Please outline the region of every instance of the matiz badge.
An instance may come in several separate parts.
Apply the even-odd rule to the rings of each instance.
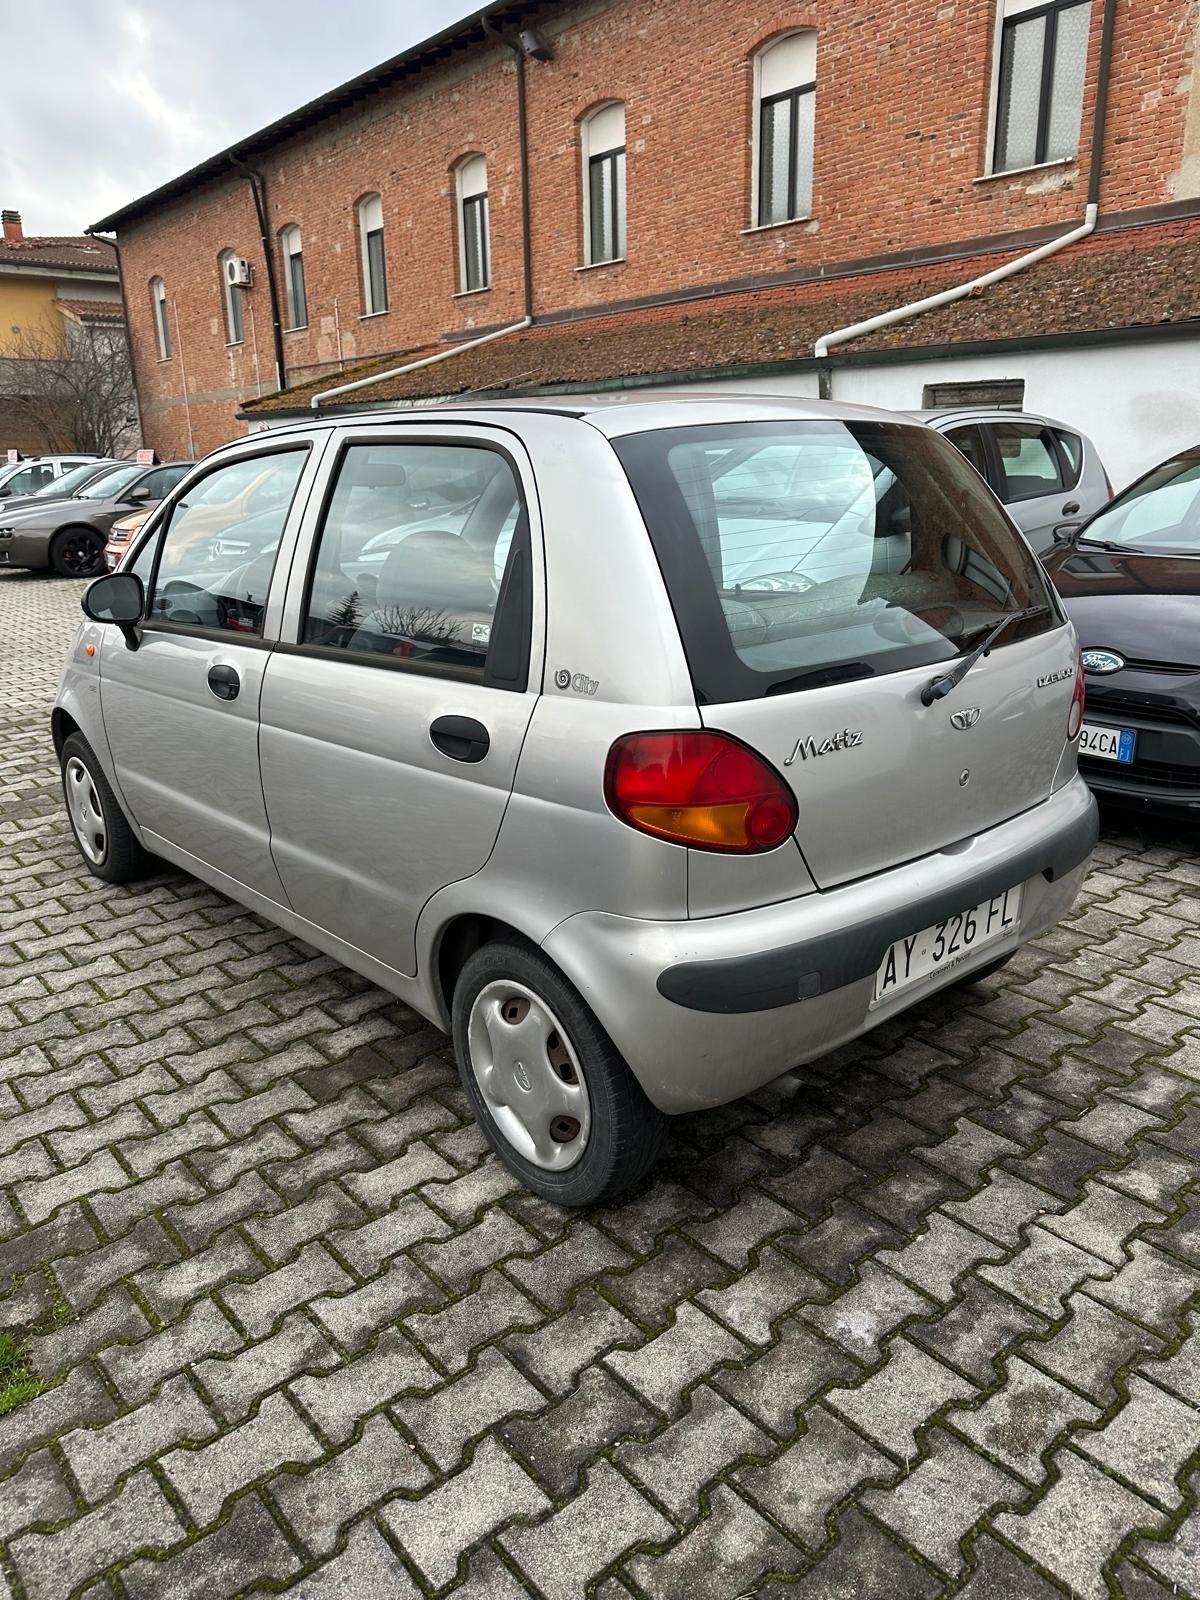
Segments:
[[[862,745],[863,735],[861,731],[844,729],[826,738],[819,743],[811,736],[798,740],[791,753],[784,760],[784,766],[790,767],[798,757],[803,761],[830,753]]]

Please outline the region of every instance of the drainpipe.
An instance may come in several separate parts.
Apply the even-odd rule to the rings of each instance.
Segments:
[[[1088,194],[1084,220],[1072,230],[969,281],[821,336],[814,346],[814,357],[823,364],[818,369],[819,396],[823,399],[832,399],[832,368],[828,358],[836,348],[907,319],[982,292],[991,285],[1019,273],[1092,234],[1098,220],[1102,147],[1112,53],[1113,32],[1117,0],[1105,0],[1090,162]]]
[[[84,230],[85,235],[111,248],[114,254],[123,314],[124,332],[136,413],[139,446],[145,443],[144,423],[139,389],[134,366],[128,302],[123,272],[123,264],[118,240],[97,232],[94,228],[89,227]]]
[[[519,321],[448,349],[404,364],[400,366],[321,391],[313,395],[310,400],[310,408],[315,412],[326,399],[363,388],[417,370],[436,364],[459,354],[479,347],[492,341],[527,328],[531,325],[532,318],[526,316]]]
[[[266,178],[262,172],[250,166],[231,151],[229,160],[240,169],[252,192],[264,258],[271,312],[274,353],[278,389],[283,390],[287,383],[281,316],[273,253],[270,242],[266,195]]]
[[[516,66],[517,111],[521,205],[523,272],[523,315],[532,322],[534,314],[529,152],[528,148],[526,60],[530,50],[535,50],[537,59],[545,60],[550,58],[549,48],[540,37],[523,34],[515,41],[507,37],[485,18],[481,22],[485,35],[492,37],[514,54]]]

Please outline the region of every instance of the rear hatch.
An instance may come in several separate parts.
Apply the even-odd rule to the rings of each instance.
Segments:
[[[1048,798],[1066,740],[1075,666],[1074,639],[1036,559],[967,462],[932,431],[903,423],[855,421],[737,423],[646,432],[615,440],[651,533],[675,611],[705,725],[732,734],[766,758],[790,785],[798,801],[797,839],[817,887],[828,888],[956,844]],[[1008,616],[1024,611],[950,693],[925,706],[921,694]]]

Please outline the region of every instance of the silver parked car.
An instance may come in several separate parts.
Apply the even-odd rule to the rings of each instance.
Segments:
[[[240,440],[198,464],[160,510],[119,571],[92,584],[52,718],[69,818],[88,867],[107,881],[131,880],[162,856],[367,975],[452,1033],[466,1094],[498,1155],[537,1194],[576,1206],[619,1192],[649,1168],[667,1115],[721,1104],[887,1020],[947,984],[988,973],[1070,908],[1096,838],[1096,807],[1075,766],[1084,695],[1075,635],[1039,565],[962,457],[924,426],[870,409],[746,398],[609,401],[570,399],[438,408],[324,421]],[[214,560],[213,508],[253,458],[283,491],[256,518],[248,559]]]
[[[986,479],[1039,556],[1052,548],[1054,528],[1064,524],[1076,527],[1112,498],[1112,488],[1094,443],[1077,429],[1049,418],[997,408],[968,408],[911,413],[954,443]]]

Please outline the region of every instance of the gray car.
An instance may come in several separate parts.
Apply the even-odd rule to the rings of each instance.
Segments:
[[[70,499],[100,479],[127,464],[115,459],[104,458],[75,465],[58,477],[51,479],[32,492],[14,495],[0,503],[0,520],[8,522],[16,511],[32,508],[44,509],[49,502]]]
[[[176,462],[152,466],[126,464],[90,483],[69,500],[30,505],[9,513],[0,505],[0,565],[36,570],[50,568],[64,577],[89,577],[103,570],[103,552],[109,530],[118,519],[134,510],[155,506],[184,476],[192,462]]]
[[[1074,633],[1037,561],[962,457],[926,427],[870,409],[742,397],[609,402],[573,397],[328,419],[239,441],[203,461],[159,511],[119,571],[91,585],[52,718],[69,818],[88,868],[111,883],[135,879],[161,856],[364,974],[452,1033],[466,1094],[498,1155],[532,1191],[563,1205],[590,1204],[633,1183],[653,1162],[668,1115],[721,1104],[881,1024],[950,983],[981,978],[1055,923],[1074,901],[1096,838],[1096,807],[1076,768],[1084,689]],[[277,477],[272,527],[258,514],[246,560],[213,562],[214,510],[253,458]],[[406,483],[434,504],[439,480],[450,489],[443,526],[408,516]]]
[[[1074,427],[1043,416],[997,408],[962,408],[910,413],[954,443],[986,479],[1039,556],[1053,547],[1055,527],[1075,528],[1106,504],[1114,492],[1093,441]]]

